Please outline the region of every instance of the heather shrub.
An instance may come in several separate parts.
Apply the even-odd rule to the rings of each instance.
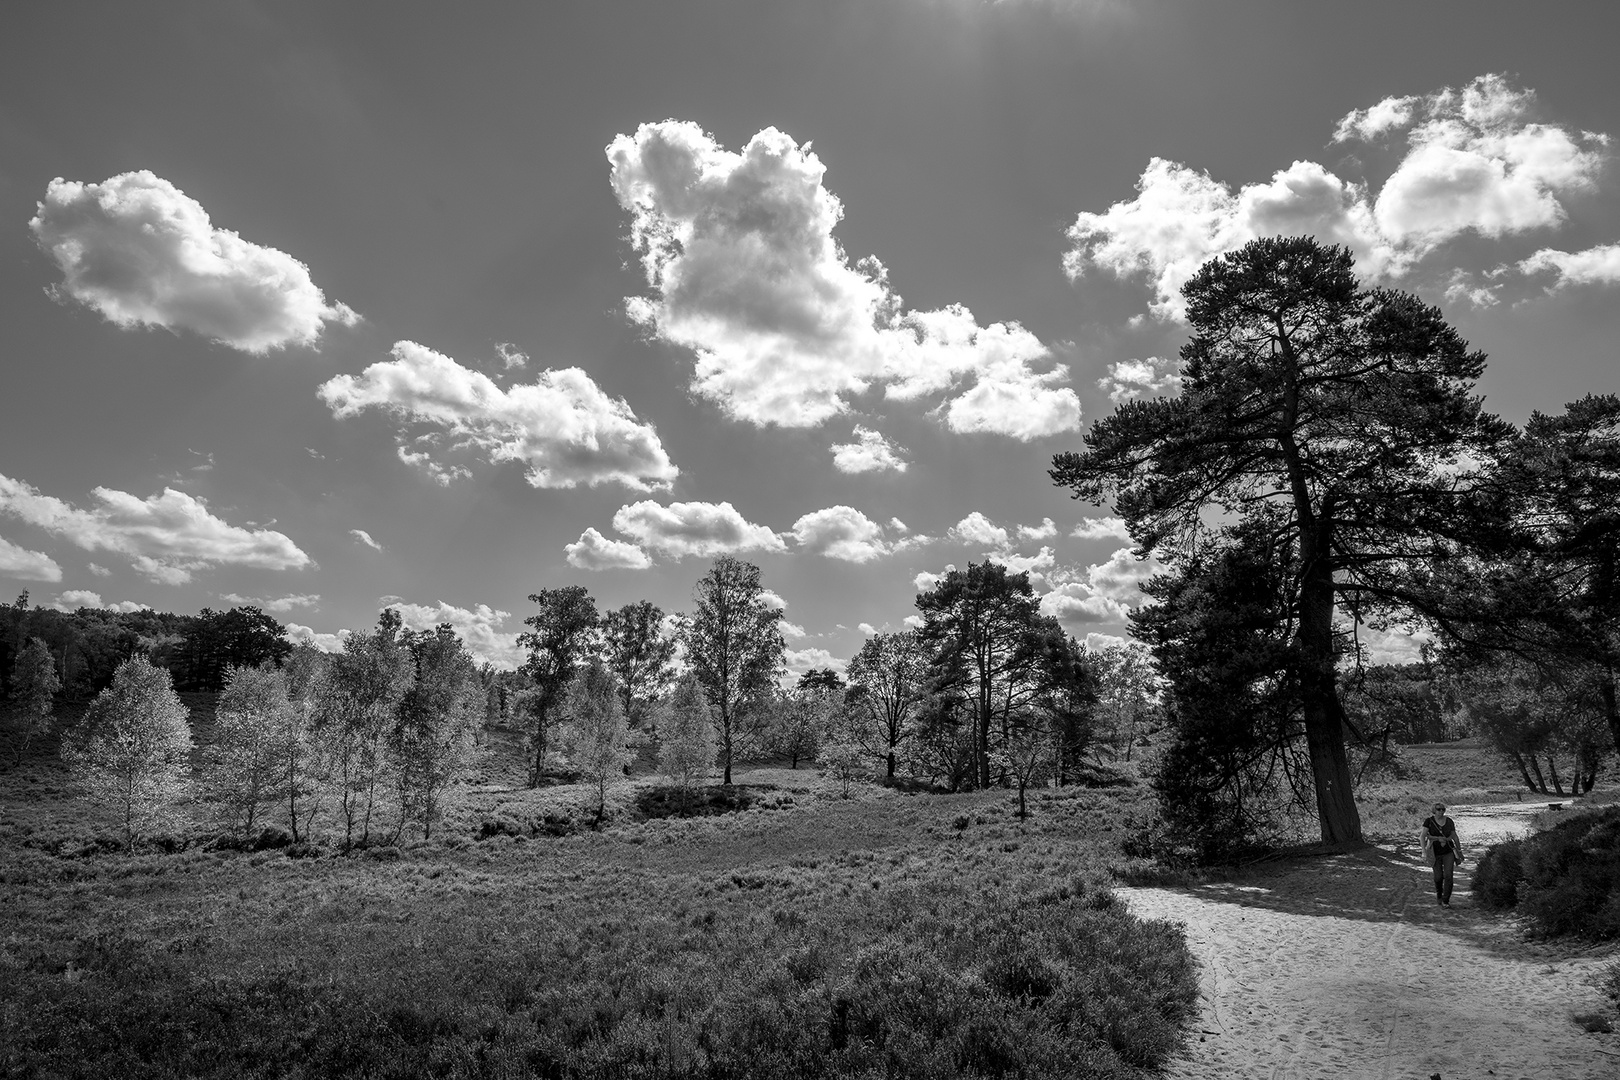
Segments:
[[[1599,941],[1620,937],[1620,816],[1620,806],[1612,806],[1595,813],[1579,813],[1545,831],[1510,845],[1501,845],[1482,859],[1473,876],[1473,889],[1492,906],[1517,909],[1535,932],[1549,936],[1571,935]]]

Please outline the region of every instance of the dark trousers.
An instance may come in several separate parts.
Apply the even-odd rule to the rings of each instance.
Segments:
[[[1453,851],[1448,850],[1433,852],[1433,873],[1436,896],[1441,902],[1449,903],[1453,887],[1453,872],[1456,860]]]

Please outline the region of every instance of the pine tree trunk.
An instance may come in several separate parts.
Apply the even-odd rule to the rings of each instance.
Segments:
[[[1327,556],[1328,525],[1302,530],[1301,552],[1304,564],[1300,606],[1300,622],[1296,640],[1300,655],[1300,685],[1307,744],[1312,770],[1322,842],[1342,846],[1362,843],[1361,821],[1353,796],[1353,781],[1345,746],[1341,707],[1337,698],[1332,633],[1334,595],[1331,564]]]

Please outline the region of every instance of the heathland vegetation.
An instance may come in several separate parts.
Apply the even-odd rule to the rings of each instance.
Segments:
[[[1196,1010],[1197,980],[1180,930],[1131,918],[1108,883],[1317,837],[1336,846],[1413,830],[1428,798],[1408,747],[1472,736],[1533,793],[1586,795],[1601,776],[1620,729],[1620,397],[1591,397],[1518,429],[1488,414],[1472,389],[1485,361],[1412,296],[1359,286],[1348,253],[1307,240],[1263,240],[1211,263],[1186,286],[1190,330],[1178,396],[1125,403],[1051,470],[1077,497],[1113,503],[1139,548],[1166,566],[1132,616],[1135,642],[1087,650],[1044,610],[1030,576],[989,561],[943,572],[917,599],[913,629],[872,634],[845,668],[786,677],[780,611],[753,564],[721,555],[695,584],[690,612],[670,614],[643,600],[605,613],[579,584],[535,591],[515,671],[478,663],[450,625],[410,630],[390,608],[331,653],[289,641],[277,621],[252,607],[187,616],[0,605],[0,677],[8,694],[0,801],[0,1065],[6,1075],[1123,1076],[1166,1062]],[[1614,822],[1602,817],[1487,856],[1477,882],[1488,902],[1555,914],[1585,903],[1585,926],[1612,924]],[[1361,632],[1421,625],[1429,642],[1414,663],[1371,664]]]

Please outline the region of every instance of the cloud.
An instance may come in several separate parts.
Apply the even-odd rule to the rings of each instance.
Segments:
[[[1593,189],[1603,161],[1607,137],[1533,121],[1534,91],[1514,88],[1502,75],[1482,75],[1461,89],[1446,88],[1418,98],[1387,99],[1372,108],[1385,110],[1380,133],[1404,128],[1408,152],[1378,193],[1374,217],[1385,236],[1419,254],[1469,230],[1489,238],[1562,224],[1566,216],[1559,197]],[[1365,128],[1369,121],[1354,112],[1341,121],[1340,130]]]
[[[785,610],[789,603],[777,593],[772,590],[767,589],[763,589],[759,595],[760,600],[768,607],[778,610]]]
[[[1012,573],[1030,573],[1034,576],[1038,576],[1055,565],[1055,554],[1049,546],[1043,546],[1036,555],[1021,555],[1009,550],[1005,550],[993,553],[994,561],[1001,563]]]
[[[61,566],[45,553],[29,550],[0,537],[0,576],[29,581],[60,582],[63,576]]]
[[[87,563],[87,568],[92,574],[102,577],[106,577],[111,575],[111,571],[108,569],[93,562]]]
[[[1009,543],[1009,535],[1006,529],[995,525],[979,511],[973,511],[948,530],[948,538],[962,543],[1000,549],[1006,548]]]
[[[868,636],[874,635],[879,631],[871,624],[867,622],[862,622],[857,625],[857,630],[861,633]]]
[[[528,355],[511,343],[496,343],[495,349],[506,370],[525,367],[530,359]]]
[[[785,650],[784,660],[789,678],[794,679],[813,669],[830,669],[841,673],[846,669],[848,660],[835,657],[825,648],[817,647],[808,647],[801,650]]]
[[[470,479],[472,475],[471,470],[463,466],[442,463],[436,460],[427,451],[411,451],[406,445],[402,444],[396,447],[396,455],[404,464],[423,470],[435,483],[447,488],[452,481]]]
[[[890,399],[941,398],[941,415],[952,431],[997,433],[1024,440],[1078,428],[1080,408],[1064,365],[1053,363],[1049,349],[1015,322],[981,326],[967,308],[957,305],[933,311],[907,311],[876,257],[851,265],[831,232],[844,214],[840,200],[823,186],[824,167],[816,154],[773,127],[758,132],[740,153],[728,152],[695,124],[673,120],[640,126],[634,136],[620,135],[607,148],[615,196],[631,216],[631,238],[653,295],[627,299],[627,313],[659,338],[693,351],[696,363],[693,389],[736,419],[762,426],[812,427],[848,410],[848,399],[881,385]]]
[[[854,442],[831,445],[835,466],[838,471],[848,474],[890,470],[903,473],[909,466],[899,455],[904,449],[889,442],[877,431],[856,424],[853,430]]]
[[[1532,121],[1534,92],[1514,88],[1500,75],[1485,75],[1461,89],[1446,88],[1427,95],[1387,99],[1343,118],[1335,130],[1336,141],[1404,136],[1405,154],[1374,196],[1371,184],[1344,180],[1314,161],[1296,161],[1266,182],[1245,184],[1237,189],[1179,163],[1153,157],[1137,182],[1137,195],[1100,213],[1081,212],[1066,234],[1073,245],[1063,258],[1071,280],[1098,269],[1121,279],[1145,276],[1153,287],[1152,313],[1163,320],[1185,317],[1180,289],[1201,264],[1261,236],[1312,234],[1322,241],[1346,245],[1354,254],[1359,272],[1370,278],[1399,279],[1444,242],[1470,232],[1491,239],[1564,223],[1563,196],[1593,189],[1608,137]]]
[[[1127,400],[1179,394],[1182,383],[1180,359],[1149,357],[1144,360],[1133,359],[1109,364],[1107,376],[1098,381],[1099,387],[1108,391],[1110,401],[1117,405]]]
[[[910,614],[902,619],[902,623],[907,627],[913,629],[919,629],[923,627],[926,621],[921,615],[915,614]]]
[[[344,628],[334,634],[318,633],[308,626],[290,622],[285,625],[288,640],[296,644],[310,644],[327,653],[337,653],[343,651],[343,642],[352,632]]]
[[[1516,265],[1519,271],[1527,275],[1551,271],[1556,275],[1549,292],[1571,285],[1611,285],[1620,283],[1620,243],[1594,247],[1574,253],[1548,248],[1541,249]]]
[[[1318,164],[1303,160],[1275,173],[1269,182],[1243,185],[1235,194],[1229,186],[1176,162],[1154,157],[1138,179],[1136,199],[1116,203],[1103,213],[1081,212],[1066,234],[1073,246],[1063,257],[1064,270],[1075,281],[1092,269],[1103,270],[1118,278],[1149,277],[1155,294],[1149,310],[1159,319],[1182,319],[1185,311],[1180,289],[1204,262],[1262,236],[1310,233],[1323,241],[1349,245],[1363,273],[1380,274],[1390,267],[1397,255],[1380,236],[1363,188],[1340,179]]]
[[[451,443],[455,449],[475,447],[492,461],[522,461],[530,484],[538,488],[562,488],[616,482],[641,491],[670,487],[679,470],[670,461],[653,427],[638,420],[625,400],[609,398],[581,368],[541,371],[534,382],[501,389],[493,380],[429,348],[410,341],[398,341],[391,350],[392,359],[372,364],[358,376],[340,375],[320,386],[319,394],[337,418],[351,417],[371,407],[390,413],[402,423],[424,424],[431,430],[415,439],[418,444]]]
[[[234,606],[248,606],[257,608],[267,613],[282,614],[299,607],[318,609],[321,601],[320,595],[314,594],[290,595],[278,598],[264,599],[244,596],[234,593],[221,593],[220,599]]]
[[[189,581],[193,571],[216,565],[241,566],[275,570],[301,569],[313,565],[313,560],[281,532],[233,526],[213,515],[202,500],[171,488],[145,499],[105,487],[96,487],[91,494],[98,504],[93,510],[80,510],[59,499],[44,495],[27,483],[0,475],[0,512],[67,539],[86,551],[107,551],[126,556],[138,571],[155,581],[175,585]]]
[[[382,552],[385,550],[383,546],[375,540],[372,537],[366,530],[360,529],[350,529],[349,534],[356,542],[361,544],[378,552]]]
[[[284,252],[243,240],[236,233],[214,227],[202,206],[165,180],[145,170],[119,174],[99,184],[53,179],[30,225],[40,247],[58,263],[65,280],[53,291],[86,305],[120,327],[141,325],[190,330],[234,348],[256,354],[293,345],[314,345],[328,321],[352,326],[359,317],[343,303],[329,305],[304,264]]]
[[[527,658],[527,653],[517,642],[518,632],[503,633],[499,629],[510,616],[509,612],[496,610],[480,603],[470,610],[441,602],[434,606],[407,603],[399,597],[381,597],[384,608],[398,611],[404,628],[420,631],[431,631],[442,622],[450,624],[463,641],[475,660],[508,670],[521,666]]]
[[[565,546],[568,563],[576,568],[593,571],[613,569],[644,569],[652,565],[651,560],[643,550],[634,544],[608,539],[595,529],[588,526],[576,542]]]
[[[846,505],[835,505],[800,517],[794,524],[791,532],[796,541],[805,551],[844,561],[866,563],[927,540],[927,538],[912,537],[894,541],[886,540],[882,526],[859,511]]]
[[[782,618],[777,624],[778,628],[785,639],[792,640],[803,638],[808,635],[806,628]]]
[[[131,601],[122,601],[111,604],[106,603],[98,593],[87,590],[66,590],[57,597],[50,606],[57,611],[71,613],[82,608],[88,608],[106,610],[127,614],[143,610],[151,610],[149,606]]]
[[[750,551],[781,552],[787,550],[784,541],[767,527],[750,523],[728,502],[674,502],[666,506],[648,500],[622,506],[611,522],[615,530],[631,538],[641,547],[677,560],[690,556],[703,557]]]
[[[1054,587],[1040,598],[1040,608],[1043,613],[1054,616],[1072,633],[1079,635],[1084,626],[1100,623],[1124,623],[1131,609],[1153,601],[1139,590],[1141,584],[1163,569],[1155,559],[1137,560],[1127,546],[1115,550],[1107,561],[1090,565],[1082,571],[1065,569],[1054,570],[1047,575]]]
[[[1114,516],[1105,516],[1100,518],[1084,518],[1070,533],[1070,537],[1086,539],[1116,538],[1123,541],[1131,540],[1125,520]]]
[[[919,572],[913,579],[914,589],[918,592],[927,592],[937,587],[949,573],[958,569],[954,564],[947,564],[942,572],[935,573],[927,571]]]
[[[1422,660],[1422,646],[1433,642],[1432,634],[1424,630],[1407,631],[1396,627],[1385,630],[1379,630],[1363,624],[1356,628],[1361,647],[1365,650],[1365,661],[1370,664],[1399,664],[1416,663]]]
[[[1017,526],[1017,532],[1020,539],[1026,541],[1034,541],[1053,538],[1057,535],[1058,529],[1052,518],[1046,517],[1039,526],[1033,526],[1021,524]]]
[[[1127,646],[1133,644],[1132,640],[1121,636],[1091,631],[1084,634],[1083,644],[1088,652],[1096,652],[1108,648]]]

